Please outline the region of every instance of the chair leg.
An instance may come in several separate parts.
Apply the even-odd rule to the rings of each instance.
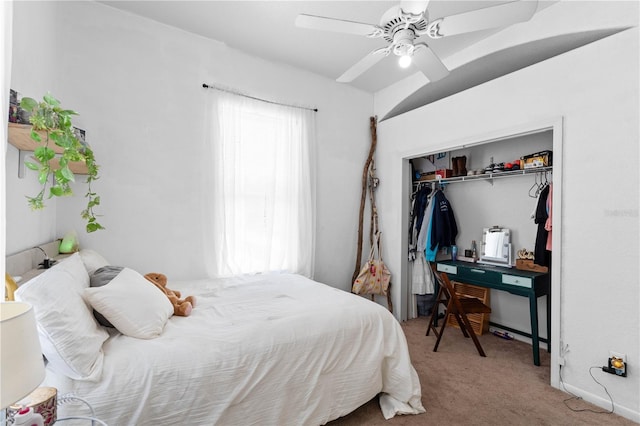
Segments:
[[[447,313],[443,319],[442,324],[440,327],[440,330],[434,330],[434,334],[436,334],[437,338],[436,342],[433,349],[433,352],[436,352],[444,332],[445,326],[446,326],[448,317],[450,314]]]
[[[436,352],[443,334],[448,321],[449,315],[452,315],[452,301],[450,298],[449,300],[446,307],[446,313],[444,318],[443,319],[440,329],[437,334],[437,338],[433,351]]]
[[[435,328],[438,317],[439,307],[440,303],[442,303],[441,296],[442,298],[442,291],[441,287],[438,291],[435,301],[432,307],[432,311],[426,332],[425,336],[428,336],[431,329],[433,328],[435,334],[437,331]]]
[[[464,323],[465,327],[468,331],[468,333],[472,339],[480,356],[485,357],[486,357],[486,355],[473,329],[466,315],[462,315],[462,319]]]

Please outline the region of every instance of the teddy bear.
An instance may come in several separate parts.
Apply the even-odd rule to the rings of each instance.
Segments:
[[[180,299],[182,293],[170,289],[166,287],[167,283],[167,278],[164,274],[158,273],[149,273],[143,276],[152,283],[166,295],[174,307],[174,315],[181,316],[189,316],[196,304],[196,300],[194,296],[189,296],[183,299]]]

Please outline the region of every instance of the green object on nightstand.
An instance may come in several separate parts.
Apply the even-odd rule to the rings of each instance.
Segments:
[[[66,254],[76,252],[78,248],[77,233],[73,230],[68,232],[62,240],[59,246],[59,253],[63,253]]]

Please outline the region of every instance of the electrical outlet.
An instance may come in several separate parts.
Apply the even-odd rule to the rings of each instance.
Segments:
[[[627,359],[626,354],[619,353],[614,351],[610,351],[610,355],[608,361],[608,367],[603,367],[603,371],[620,376],[626,377],[627,369]]]
[[[626,354],[618,353],[620,352],[610,351],[610,358],[614,358],[622,359],[622,360],[626,365],[627,359]]]

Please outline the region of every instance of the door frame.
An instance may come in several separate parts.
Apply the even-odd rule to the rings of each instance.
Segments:
[[[409,225],[410,202],[409,197],[412,182],[411,169],[409,160],[438,152],[452,151],[474,146],[537,133],[551,131],[552,135],[553,163],[553,205],[552,228],[557,231],[552,233],[553,257],[553,265],[551,273],[551,336],[548,336],[551,346],[551,366],[558,366],[564,356],[562,352],[561,280],[562,262],[562,201],[563,179],[563,152],[564,118],[560,116],[540,120],[502,129],[479,135],[473,135],[463,138],[436,144],[437,150],[412,150],[401,155],[402,167],[403,187],[401,192],[404,200],[401,213],[402,223],[401,233],[402,237],[402,247],[408,247],[408,238],[406,230]],[[406,320],[408,315],[408,304],[411,297],[409,290],[409,262],[406,256],[401,268],[401,300],[399,314],[402,320]],[[551,368],[550,375],[551,386],[560,389],[560,368]]]

